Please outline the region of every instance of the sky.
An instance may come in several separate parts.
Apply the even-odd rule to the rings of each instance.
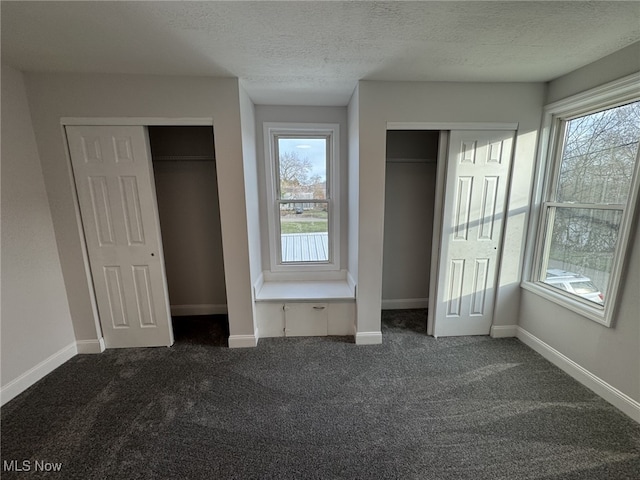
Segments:
[[[324,182],[326,179],[326,138],[279,138],[279,149],[280,153],[288,152],[295,152],[302,159],[308,158],[312,164],[312,169],[309,173],[309,177],[316,175],[320,176]]]

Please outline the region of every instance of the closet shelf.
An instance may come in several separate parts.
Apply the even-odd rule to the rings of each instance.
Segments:
[[[211,155],[158,155],[153,157],[153,161],[161,162],[186,161],[215,161],[215,157]]]

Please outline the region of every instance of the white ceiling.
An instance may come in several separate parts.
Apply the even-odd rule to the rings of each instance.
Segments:
[[[239,77],[256,104],[345,105],[360,79],[423,81],[548,81],[640,40],[640,2],[523,1],[509,2],[430,2],[328,2],[314,1],[282,2],[160,2],[13,2],[1,1],[2,60],[24,71],[119,73]]]

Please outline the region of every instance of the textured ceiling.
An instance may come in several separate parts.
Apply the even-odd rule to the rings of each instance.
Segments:
[[[296,2],[13,2],[1,1],[2,60],[24,71],[119,73],[238,76],[254,101],[260,104],[306,104],[345,105],[359,79],[425,81],[548,81],[640,40],[640,2],[521,1],[511,2],[322,2],[318,1]]]

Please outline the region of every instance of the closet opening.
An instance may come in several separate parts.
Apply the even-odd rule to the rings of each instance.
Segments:
[[[148,128],[163,249],[172,320],[176,343],[196,343],[225,346],[228,336],[228,325],[225,281],[213,128],[209,126],[149,126]]]
[[[433,236],[434,210],[436,202],[436,185],[440,130],[387,130],[386,146],[385,205],[383,261],[382,304],[382,323],[427,333],[427,311],[429,294]]]

